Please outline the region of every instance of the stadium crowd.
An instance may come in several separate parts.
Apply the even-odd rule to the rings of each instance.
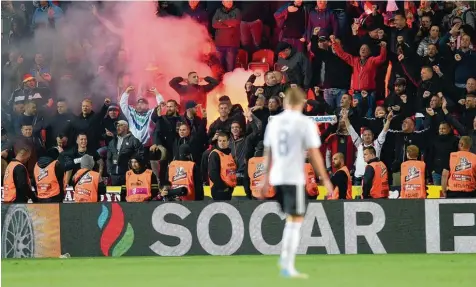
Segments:
[[[122,186],[121,200],[132,202],[151,200],[203,200],[205,186],[209,186],[214,200],[230,200],[235,186],[243,186],[248,198],[259,198],[263,172],[263,138],[268,121],[283,110],[283,100],[289,87],[300,87],[309,95],[303,113],[314,118],[320,133],[322,144],[321,150],[336,190],[328,196],[333,199],[352,199],[352,185],[362,186],[362,198],[386,198],[391,186],[401,188],[400,198],[426,198],[426,185],[441,185],[445,197],[476,197],[476,53],[475,12],[467,1],[388,1],[200,2],[158,2],[156,17],[182,17],[187,14],[209,30],[217,49],[203,59],[215,72],[202,80],[197,72],[166,80],[181,100],[176,101],[156,88],[141,89],[128,79],[126,51],[120,48],[101,52],[115,55],[107,64],[82,61],[82,54],[91,52],[93,41],[83,40],[78,49],[67,48],[59,53],[40,49],[30,53],[19,43],[46,29],[58,29],[68,7],[75,4],[55,1],[12,2],[2,0],[2,173],[5,202],[62,202],[68,185],[75,189],[75,201],[95,201],[106,192],[106,185]],[[239,66],[255,71],[243,85],[249,104],[244,108],[226,94],[219,97],[218,118],[207,119],[206,95],[221,84],[224,72],[231,72]],[[309,164],[308,198],[316,198],[318,180]],[[65,87],[95,87],[94,93],[87,89],[80,95],[71,95]],[[106,25],[98,7],[91,11],[98,18],[97,26]],[[256,80],[262,76],[265,84],[257,85]],[[84,64],[92,72],[84,75]],[[274,198],[272,188],[265,197]]]

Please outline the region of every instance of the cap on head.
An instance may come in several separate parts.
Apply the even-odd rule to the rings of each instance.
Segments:
[[[196,107],[197,105],[198,104],[194,101],[187,101],[185,105],[186,110],[187,109],[191,109]]]
[[[116,104],[111,104],[108,108],[107,112],[108,110],[108,112],[111,111],[118,111],[120,110],[118,105]]]
[[[36,79],[30,74],[25,74],[23,77],[23,83],[27,82],[31,80],[32,80]]]
[[[120,125],[124,125],[129,126],[127,121],[123,120],[120,120],[115,123],[116,127]]]
[[[279,42],[276,47],[276,51],[275,49],[276,54],[278,54],[283,51],[289,48],[291,48],[291,45],[289,43],[285,42]]]

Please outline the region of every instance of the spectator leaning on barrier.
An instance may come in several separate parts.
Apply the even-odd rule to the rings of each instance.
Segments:
[[[188,101],[193,101],[199,104],[206,109],[207,101],[207,93],[211,92],[213,89],[219,85],[219,81],[211,77],[205,77],[204,79],[207,83],[207,85],[199,85],[200,79],[198,73],[193,71],[188,74],[186,86],[181,84],[184,80],[182,77],[176,77],[171,80],[168,84],[180,95],[181,113],[185,112],[185,103]]]
[[[144,148],[141,142],[129,131],[129,127],[127,121],[121,120],[116,123],[117,135],[110,141],[107,150],[107,164],[108,172],[111,176],[112,184],[116,186],[125,184],[125,177],[128,169],[129,159],[132,155],[136,155],[142,158],[144,157]]]
[[[81,159],[81,168],[73,177],[74,199],[75,202],[100,202],[100,196],[106,194],[106,187],[99,173],[93,170],[95,163],[94,158],[88,155],[84,155]]]
[[[236,6],[235,8],[233,1],[227,0],[222,1],[223,6],[217,9],[212,20],[212,26],[216,29],[215,38],[215,44],[217,48],[217,52],[219,53],[220,61],[226,72],[230,72],[234,70],[237,55],[240,44],[240,34],[241,12]]]
[[[459,142],[459,151],[451,153],[449,163],[443,170],[442,179],[442,190],[447,198],[476,198],[476,154],[469,152],[473,142],[469,136],[462,136]]]
[[[55,147],[49,149],[44,156],[40,157],[34,169],[34,184],[36,188],[36,194],[40,203],[62,203],[64,198],[66,185],[64,168],[62,164],[58,161],[59,153],[58,149]]]
[[[28,161],[31,154],[29,147],[25,146],[18,150],[14,159],[7,166],[3,180],[3,189],[4,187],[3,195],[3,199],[4,203],[27,203],[28,199],[32,199],[35,203],[37,200],[36,196],[32,192],[29,174],[27,170],[25,165]]]
[[[234,188],[237,184],[237,179],[236,175],[237,167],[233,159],[229,145],[229,135],[223,132],[219,132],[217,135],[217,147],[210,151],[208,167],[208,173],[210,180],[210,186],[212,198],[215,200],[231,200]]]
[[[152,200],[156,198],[158,193],[158,187],[153,187],[152,184],[157,185],[157,181],[156,178],[151,170],[146,168],[142,158],[136,155],[132,155],[130,159],[129,164],[130,170],[126,172],[126,182],[125,187],[121,187],[121,201],[126,202],[141,202],[148,201]]]

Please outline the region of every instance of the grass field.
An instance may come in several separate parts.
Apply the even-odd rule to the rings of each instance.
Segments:
[[[202,286],[211,287],[219,286],[224,287],[266,287],[295,286],[304,287],[308,286],[349,287],[381,287],[406,286],[429,287],[476,286],[476,254],[420,255],[317,255],[298,256],[297,268],[301,271],[310,274],[310,279],[306,280],[279,278],[277,264],[278,256],[239,256],[221,257],[203,256],[174,258],[156,257],[86,258],[50,259],[2,260],[1,284],[6,287],[27,286],[44,287],[88,287],[92,286],[105,287],[111,286],[116,287],[124,286],[135,287],[162,286],[166,287],[183,286],[198,287]]]

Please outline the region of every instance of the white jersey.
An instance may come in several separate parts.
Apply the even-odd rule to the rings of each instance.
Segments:
[[[279,185],[304,185],[306,182],[305,169],[305,154],[308,149],[313,148],[319,148],[321,144],[320,138],[318,135],[316,127],[312,120],[302,114],[301,112],[289,110],[286,110],[278,115],[273,117],[266,128],[264,140],[264,146],[271,149],[272,160],[270,174],[270,184],[274,186]]]

